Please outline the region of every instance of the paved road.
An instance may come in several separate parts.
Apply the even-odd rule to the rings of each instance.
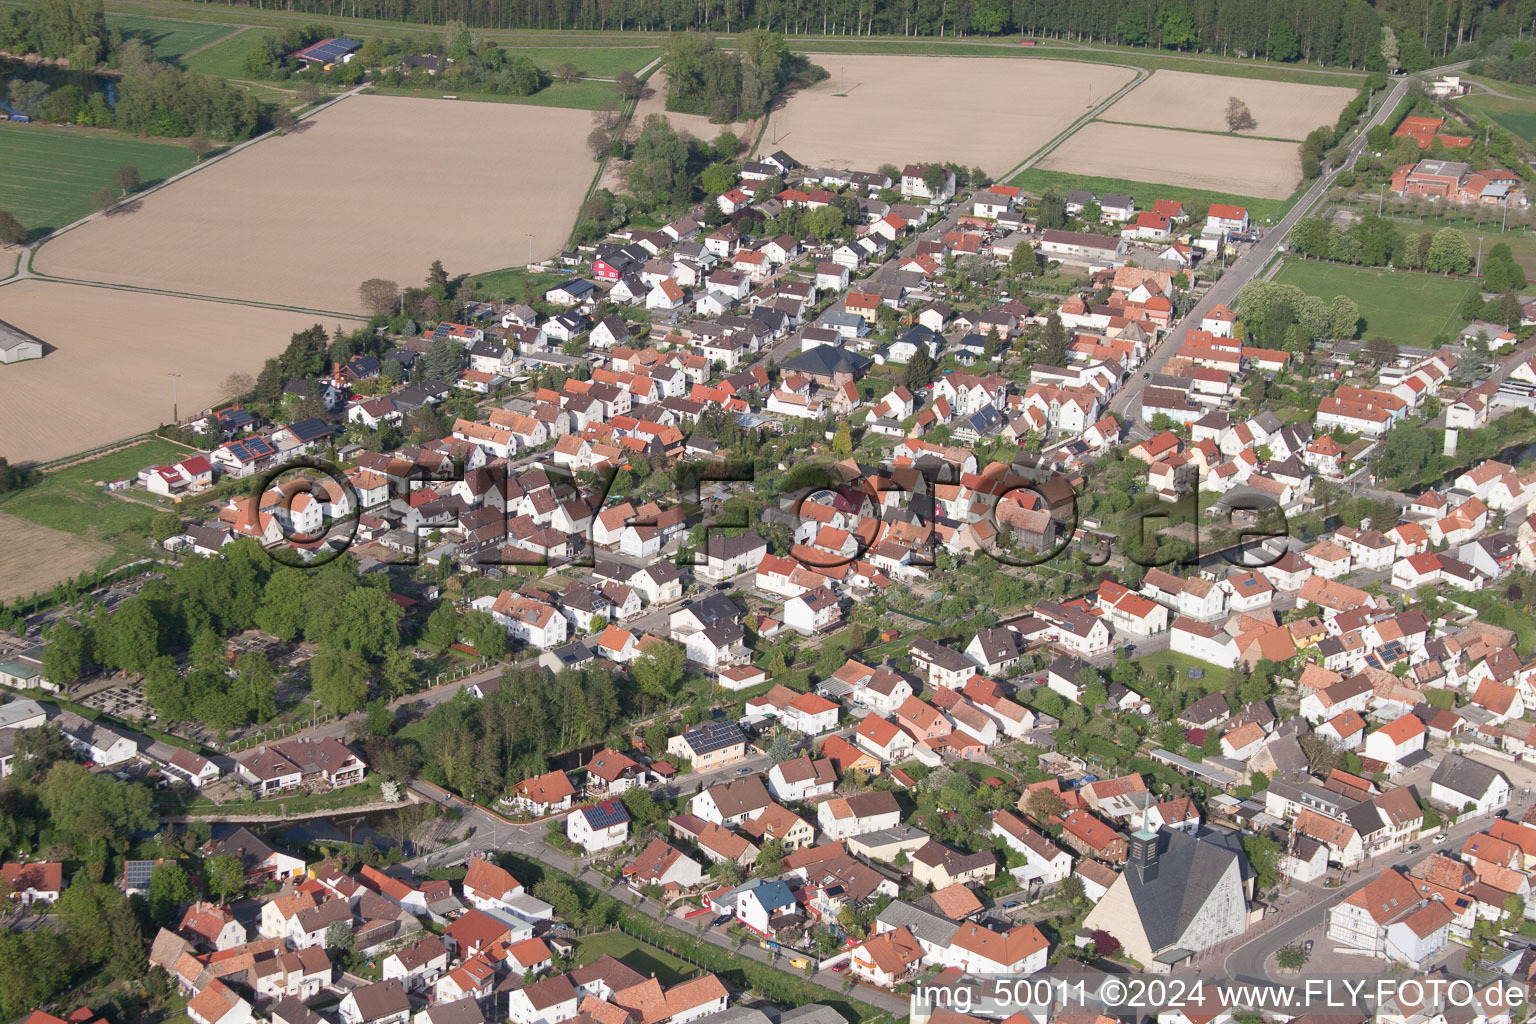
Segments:
[[[510,850],[535,861],[550,865],[628,903],[636,895],[623,882],[610,879],[545,842],[548,820],[530,824],[514,824],[480,806],[419,781],[411,784],[412,789],[429,799],[459,810],[462,821],[474,829],[474,834],[460,842],[406,863],[413,868],[438,867],[447,864],[459,864],[479,850]],[[708,928],[698,934],[706,941],[744,957],[768,964],[796,977],[805,977],[804,971],[790,966],[788,959],[754,945],[742,945],[723,929]],[[735,777],[743,766],[755,772],[768,767],[765,753],[710,773],[683,776],[675,786],[658,790],[659,795],[673,796],[695,790],[701,785]],[[910,1008],[907,999],[859,985],[850,996],[902,1016]],[[681,930],[689,927],[674,917],[669,919],[664,905],[641,895],[634,906],[653,917]],[[825,970],[814,975],[814,981],[834,991],[840,991],[846,977],[841,973]]]
[[[1261,978],[1268,977],[1267,963],[1278,949],[1310,937],[1316,940],[1313,963],[1328,962],[1330,944],[1323,933],[1329,909],[1373,880],[1389,867],[1406,867],[1427,857],[1437,850],[1457,850],[1466,837],[1488,827],[1494,819],[1491,814],[1463,820],[1448,831],[1449,839],[1442,847],[1424,843],[1424,849],[1416,853],[1400,851],[1367,861],[1360,868],[1353,884],[1335,889],[1324,889],[1316,883],[1294,886],[1295,893],[1277,914],[1249,931],[1237,947],[1224,952],[1218,961],[1208,955],[1196,960],[1194,969],[1197,973],[1231,978],[1238,976]],[[1383,962],[1363,957],[1340,959],[1340,966],[1349,971],[1355,960],[1384,968]],[[1509,807],[1510,818],[1518,820],[1529,802],[1520,802]],[[1364,973],[1375,974],[1381,970],[1373,969]]]
[[[1341,165],[1322,174],[1277,225],[1269,227],[1200,299],[1154,351],[1136,377],[1110,401],[1109,410],[1139,422],[1141,395],[1148,382],[1146,375],[1160,373],[1192,330],[1197,330],[1204,317],[1218,304],[1232,304],[1243,287],[1261,273],[1298,222],[1329,189],[1340,171],[1353,167],[1366,147],[1366,136],[1370,129],[1386,120],[1405,96],[1410,80],[1405,77],[1398,79],[1367,121],[1362,124]],[[1433,69],[1428,74],[1437,74],[1465,66],[1462,62]]]

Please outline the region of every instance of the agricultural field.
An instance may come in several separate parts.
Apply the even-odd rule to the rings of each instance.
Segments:
[[[358,284],[375,276],[415,285],[435,257],[453,273],[503,267],[526,256],[530,239],[535,257],[550,255],[564,244],[590,179],[584,141],[590,125],[568,113],[520,104],[472,103],[360,94],[322,110],[300,131],[270,138],[150,196],[133,214],[97,219],[45,244],[33,260],[43,274],[347,313],[359,311]],[[454,159],[450,154],[472,137],[481,148],[476,159]],[[136,254],[130,263],[119,258],[124,251]]]
[[[1461,323],[1457,313],[1467,294],[1478,284],[1473,278],[1452,278],[1420,272],[1393,271],[1295,259],[1287,261],[1273,280],[1300,287],[1304,292],[1328,299],[1343,293],[1356,301],[1365,322],[1361,337],[1385,336],[1402,345],[1427,348],[1438,334],[1454,335]]]
[[[803,163],[871,170],[882,164],[948,160],[981,167],[991,175],[1002,175],[1134,76],[1132,69],[1063,61],[1028,61],[1005,58],[950,58],[848,55],[816,57],[831,77],[790,97],[782,110],[773,111],[763,146],[785,149]]]
[[[56,584],[98,567],[114,550],[109,544],[81,538],[59,530],[0,512],[0,603],[48,590]]]
[[[234,26],[111,13],[107,13],[106,18],[108,27],[120,29],[125,36],[138,36],[152,47],[155,57],[163,61],[178,61],[187,54],[237,30]]]
[[[292,334],[316,323],[315,315],[147,293],[25,279],[0,287],[0,307],[7,321],[53,346],[42,359],[0,367],[0,387],[7,399],[0,403],[0,454],[16,464],[50,460],[152,429],[172,418],[172,382],[166,374],[177,371],[176,394],[182,416],[208,407],[224,397],[221,386],[232,372],[257,373],[265,359],[282,351]]]
[[[1301,164],[1296,143],[1260,140],[1179,130],[1094,122],[1078,130],[1038,164],[1043,169],[1114,178],[1129,175],[1155,183],[1247,196],[1277,199],[1290,197],[1301,180]]]
[[[6,158],[0,161],[0,210],[10,210],[35,239],[92,212],[94,192],[111,185],[115,171],[126,164],[137,167],[145,187],[187,169],[196,160],[190,150],[180,141],[143,139],[101,129],[52,127],[0,121],[0,148]]]
[[[1257,123],[1257,128],[1245,134],[1261,137],[1300,140],[1318,126],[1334,124],[1343,108],[1354,96],[1357,90],[1256,79],[1248,79],[1165,70],[1159,70],[1104,112],[1103,120],[1151,126],[1226,133],[1225,111],[1230,96],[1245,102]]]

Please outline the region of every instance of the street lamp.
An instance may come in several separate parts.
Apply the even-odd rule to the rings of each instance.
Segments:
[[[182,376],[182,373],[172,372],[168,372],[166,375],[172,379],[173,401],[173,423],[179,422],[179,413],[176,392],[176,380]]]

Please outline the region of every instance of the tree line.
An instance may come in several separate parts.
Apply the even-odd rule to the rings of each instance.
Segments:
[[[104,61],[121,72],[114,107],[102,89],[88,90],[74,81],[54,88],[30,75],[14,75],[7,88],[27,107],[19,112],[48,119],[169,137],[203,136],[224,141],[239,141],[253,136],[264,124],[264,107],[254,96],[219,79],[188,72],[156,60],[146,41],[106,27],[101,0],[33,0],[24,8],[0,8],[0,49],[67,60],[71,69],[91,71]]]
[[[1374,5],[1366,0],[1129,0],[820,0],[738,0],[734,3],[675,0],[356,0],[339,5],[345,15],[426,24],[457,20],[475,28],[674,32],[687,29],[726,32],[763,28],[788,34],[921,36],[1026,35],[1217,54],[1413,72],[1430,66],[1465,43],[1515,34],[1532,23],[1536,0],[1394,0]],[[283,0],[282,9],[317,14],[336,13],[335,0]],[[1384,41],[1381,28],[1395,29],[1391,40]],[[254,7],[269,7],[267,0],[254,0]]]
[[[1450,227],[1416,233],[1402,232],[1392,220],[1368,213],[1345,228],[1322,217],[1308,216],[1297,222],[1290,245],[1291,251],[1304,257],[1372,267],[1392,266],[1449,274],[1463,274],[1473,269],[1474,256],[1464,234]],[[1505,246],[1505,262],[1500,262],[1502,288],[1489,288],[1501,291],[1517,286],[1511,284],[1510,267],[1518,271]]]

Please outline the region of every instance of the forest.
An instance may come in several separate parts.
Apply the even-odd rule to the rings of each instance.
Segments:
[[[114,108],[101,90],[87,94],[79,85],[70,84],[51,89],[42,81],[15,75],[6,85],[12,108],[47,119],[170,137],[198,135],[221,141],[239,141],[253,136],[264,123],[263,106],[254,96],[219,79],[190,73],[156,60],[145,41],[107,28],[102,0],[34,0],[25,8],[0,7],[0,50],[66,59],[72,69],[92,70],[104,63],[121,72]]]
[[[1327,0],[993,0],[740,0],[698,3],[679,0],[309,0],[248,0],[253,7],[433,24],[459,19],[470,26],[504,29],[546,29],[674,31],[692,28],[723,33],[761,27],[788,34],[878,35],[948,37],[1018,33],[1083,42],[1112,43],[1356,67],[1382,61],[1379,30],[1384,24],[1395,29],[1403,65],[1412,71],[1416,61],[1442,57],[1468,41],[1488,42],[1532,28],[1536,0]]]
[[[732,52],[716,48],[710,36],[695,32],[679,32],[669,39],[662,58],[669,76],[667,110],[708,116],[712,121],[724,123],[761,116],[780,93],[828,78],[827,72],[804,57],[790,53],[782,34],[756,29],[741,33]]]

